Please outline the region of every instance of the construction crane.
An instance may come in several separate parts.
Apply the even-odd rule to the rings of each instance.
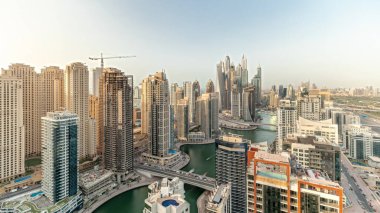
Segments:
[[[101,57],[97,58],[98,57],[89,57],[90,60],[101,60],[101,68],[103,71],[104,67],[104,59],[115,59],[119,58],[117,59],[126,58],[132,58],[137,56],[121,56],[107,57],[103,57],[103,55],[101,52]]]

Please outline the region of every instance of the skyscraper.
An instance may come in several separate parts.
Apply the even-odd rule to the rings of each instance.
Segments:
[[[261,66],[258,66],[257,69],[257,73],[252,80],[253,82],[251,83],[255,86],[256,98],[256,103],[259,104],[261,103],[262,87],[262,71]]]
[[[99,110],[99,97],[92,95],[90,95],[89,100],[89,120],[88,122],[89,126],[88,133],[89,131],[88,141],[89,145],[88,149],[89,151],[89,156],[92,157],[98,154],[103,153],[98,150],[100,147],[98,143],[98,134],[97,127],[99,119],[98,114],[99,116],[98,108]]]
[[[54,203],[56,203],[66,198],[77,194],[78,190],[78,141],[78,118],[76,114],[68,112],[48,112],[46,117],[42,117],[42,145],[43,149],[42,154],[42,169],[43,173],[42,184],[42,190],[46,196]]]
[[[23,98],[22,102],[23,110],[22,109],[23,115],[23,122],[25,129],[25,153],[26,157],[28,157],[36,155],[40,155],[41,151],[41,110],[40,105],[41,95],[40,91],[41,89],[38,75],[35,71],[34,68],[28,65],[20,64],[13,64],[9,66],[8,70],[2,70],[2,75],[4,76],[15,77],[22,80],[22,87],[23,89],[22,94]]]
[[[176,83],[172,83],[170,87],[170,105],[171,105],[175,106],[177,102],[176,97],[177,87],[178,89],[178,84]]]
[[[235,119],[240,119],[240,115],[241,115],[240,111],[241,107],[241,99],[239,91],[238,86],[237,84],[234,84],[231,91],[231,116]]]
[[[241,61],[242,72],[241,73],[241,84],[243,89],[248,86],[248,69],[247,60],[244,54]]]
[[[66,66],[64,77],[65,93],[65,104],[66,110],[74,113],[78,115],[79,119],[78,134],[79,154],[79,158],[83,159],[90,156],[89,150],[88,137],[88,125],[89,113],[88,109],[89,87],[88,85],[89,81],[89,75],[88,68],[84,64],[79,62],[76,62]]]
[[[277,130],[278,132],[276,149],[277,153],[282,151],[282,141],[286,138],[288,134],[292,134],[296,132],[297,112],[297,102],[288,100],[280,100],[279,106],[277,112]]]
[[[214,83],[213,83],[211,79],[209,79],[206,85],[206,93],[214,93],[215,91]]]
[[[188,113],[189,115],[189,107],[188,98],[186,97],[183,99],[181,99],[177,101],[176,110],[176,114],[175,121],[176,119],[177,138],[180,140],[187,140],[189,131],[189,118]]]
[[[25,135],[23,121],[23,91],[22,80],[15,77],[0,76],[0,132],[0,183],[4,181],[5,182],[21,175],[25,172],[24,162],[25,158]]]
[[[190,116],[189,120],[192,124],[193,123],[195,122],[196,108],[196,102],[197,98],[201,95],[201,91],[199,82],[198,81],[194,81],[192,85],[192,89],[191,98],[189,102],[189,116]]]
[[[191,97],[192,87],[192,83],[189,81],[185,81],[183,84],[183,97],[186,98],[186,96],[189,100]]]
[[[216,135],[219,127],[218,124],[218,93],[205,93],[197,99],[196,106],[197,109],[196,122],[199,126],[200,124],[201,131],[205,133],[205,138],[210,138]]]
[[[153,156],[164,157],[168,155],[168,151],[170,147],[171,134],[170,129],[170,118],[169,87],[165,72],[160,71],[144,79],[142,83],[142,132],[148,134],[148,153]]]
[[[256,117],[255,114],[256,108],[255,91],[255,87],[253,86],[249,86],[243,89],[242,98],[242,119],[246,121],[252,121],[254,122]]]
[[[126,76],[123,72],[115,68],[105,68],[101,78],[102,84],[100,95],[103,105],[103,115],[104,119],[103,123],[104,133],[104,164],[106,169],[111,170],[116,174],[118,182],[124,179],[127,172],[132,171],[133,167],[133,125],[132,121],[133,113],[133,79],[131,75]]]
[[[98,68],[93,69],[92,72],[92,95],[97,96],[98,98],[99,94],[99,80],[102,74],[102,68],[96,67]]]
[[[219,96],[219,109],[220,111],[226,109],[226,76],[223,69],[223,63],[221,60],[221,62],[217,64],[217,86],[216,91],[218,92]]]
[[[215,140],[216,150],[216,159],[215,163],[216,171],[216,178],[217,184],[224,184],[231,183],[231,195],[232,209],[234,213],[246,213],[247,205],[247,190],[246,186],[247,184],[246,180],[247,164],[247,154],[249,145],[249,141],[244,139],[240,136],[234,135],[224,135]]]
[[[47,112],[60,111],[64,106],[64,74],[63,70],[58,67],[54,66],[50,66],[42,69],[40,77],[41,95],[43,97],[40,101],[42,113],[42,116],[45,116]]]

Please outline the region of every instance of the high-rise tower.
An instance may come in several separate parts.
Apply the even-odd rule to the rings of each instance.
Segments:
[[[42,69],[40,77],[41,93],[42,97],[40,101],[41,104],[42,116],[45,116],[47,112],[60,111],[64,106],[64,74],[63,70],[58,67],[54,66],[50,66]]]
[[[64,77],[65,93],[65,106],[67,111],[72,112],[78,115],[79,119],[78,132],[79,154],[79,158],[82,159],[90,156],[89,150],[88,137],[88,122],[89,114],[88,107],[89,89],[88,85],[89,79],[89,73],[88,68],[84,64],[79,62],[76,62],[66,66]]]
[[[0,76],[0,132],[0,183],[4,181],[5,182],[21,175],[25,172],[24,162],[25,160],[25,135],[23,121],[23,91],[22,80],[15,77]]]
[[[168,155],[168,151],[170,147],[171,139],[171,131],[170,124],[171,120],[170,115],[169,91],[169,87],[165,72],[160,71],[144,79],[142,83],[142,132],[148,134],[148,153],[153,156],[164,157]]]
[[[52,202],[56,203],[66,198],[77,194],[78,190],[78,150],[77,152],[78,144],[78,118],[76,114],[67,112],[48,112],[46,117],[42,117],[42,145],[43,149],[42,154],[42,169],[43,173],[42,184],[42,190],[44,193]]]
[[[257,69],[257,73],[252,80],[252,83],[255,87],[255,93],[256,99],[256,103],[259,104],[261,103],[262,87],[262,71],[261,66],[258,66]]]
[[[22,80],[22,89],[23,87],[22,95],[23,99],[22,101],[23,123],[25,127],[25,153],[26,157],[28,157],[36,155],[40,155],[41,151],[41,110],[40,106],[41,96],[40,90],[41,90],[38,74],[35,72],[34,68],[28,65],[20,64],[13,64],[9,66],[8,70],[2,70],[2,76],[15,77]]]
[[[192,89],[190,102],[189,103],[189,120],[192,124],[193,123],[195,122],[195,118],[197,109],[196,106],[196,102],[197,98],[201,95],[200,85],[198,81],[194,81],[192,85]]]
[[[215,91],[214,83],[213,83],[211,79],[209,79],[206,85],[206,93],[214,93]]]
[[[240,136],[234,135],[225,135],[215,140],[216,150],[216,178],[217,184],[224,184],[231,183],[231,193],[232,209],[234,213],[246,213],[247,201],[246,175],[247,169],[247,154],[249,145],[249,141],[244,139]]]
[[[111,170],[116,173],[118,182],[124,179],[126,173],[133,170],[133,90],[133,79],[131,75],[126,76],[123,72],[115,68],[105,68],[102,74],[101,81],[102,81],[101,85],[100,98],[103,105],[103,114],[104,142],[103,140],[104,148],[104,164],[106,169]]]
[[[196,106],[197,109],[196,122],[201,127],[201,131],[205,133],[205,137],[210,138],[216,135],[219,127],[218,124],[218,93],[205,93],[197,99]]]

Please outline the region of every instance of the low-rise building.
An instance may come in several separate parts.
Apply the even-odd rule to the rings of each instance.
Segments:
[[[184,183],[180,181],[178,177],[174,177],[171,181],[166,178],[162,179],[161,184],[157,181],[153,183],[148,186],[149,191],[148,192],[148,197],[145,201],[145,205],[143,213],[190,213],[190,204],[185,200],[185,196]]]
[[[354,133],[349,136],[349,154],[351,158],[359,160],[368,160],[368,156],[373,156],[380,157],[380,135],[379,135],[375,133],[368,132],[366,133],[362,133],[354,134]]]
[[[332,120],[331,119],[318,121],[314,121],[299,117],[298,121],[297,122],[297,131],[299,134],[306,135],[313,135],[326,137],[328,140],[336,144],[338,144],[339,140],[338,132],[338,128],[337,124],[332,124]]]
[[[380,157],[373,156],[369,156],[368,159],[368,164],[370,167],[377,168],[379,169],[380,167]]]
[[[93,198],[101,195],[108,190],[109,190],[116,186],[116,185],[112,180],[113,174],[111,171],[107,170],[101,170],[95,169],[88,172],[81,174],[80,177],[79,185],[83,193],[88,199],[92,199]]]
[[[206,213],[232,213],[231,204],[231,185],[232,184],[228,183],[226,184],[222,184],[220,185],[212,191],[210,196],[208,197],[208,201],[206,205]]]
[[[188,134],[188,138],[189,142],[201,142],[205,140],[205,133],[203,132],[191,132]]]

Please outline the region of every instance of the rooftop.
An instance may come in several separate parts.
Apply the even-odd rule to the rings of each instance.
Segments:
[[[99,182],[108,178],[112,177],[113,173],[111,171],[105,170],[91,170],[91,171],[84,173],[80,175],[80,183],[83,187],[87,188],[92,186]]]
[[[260,159],[269,161],[273,162],[282,163],[289,163],[289,158],[281,154],[272,154],[267,152],[261,151],[259,151],[255,153],[255,159]]]
[[[380,158],[375,156],[368,156],[369,160],[376,162],[380,162]]]

